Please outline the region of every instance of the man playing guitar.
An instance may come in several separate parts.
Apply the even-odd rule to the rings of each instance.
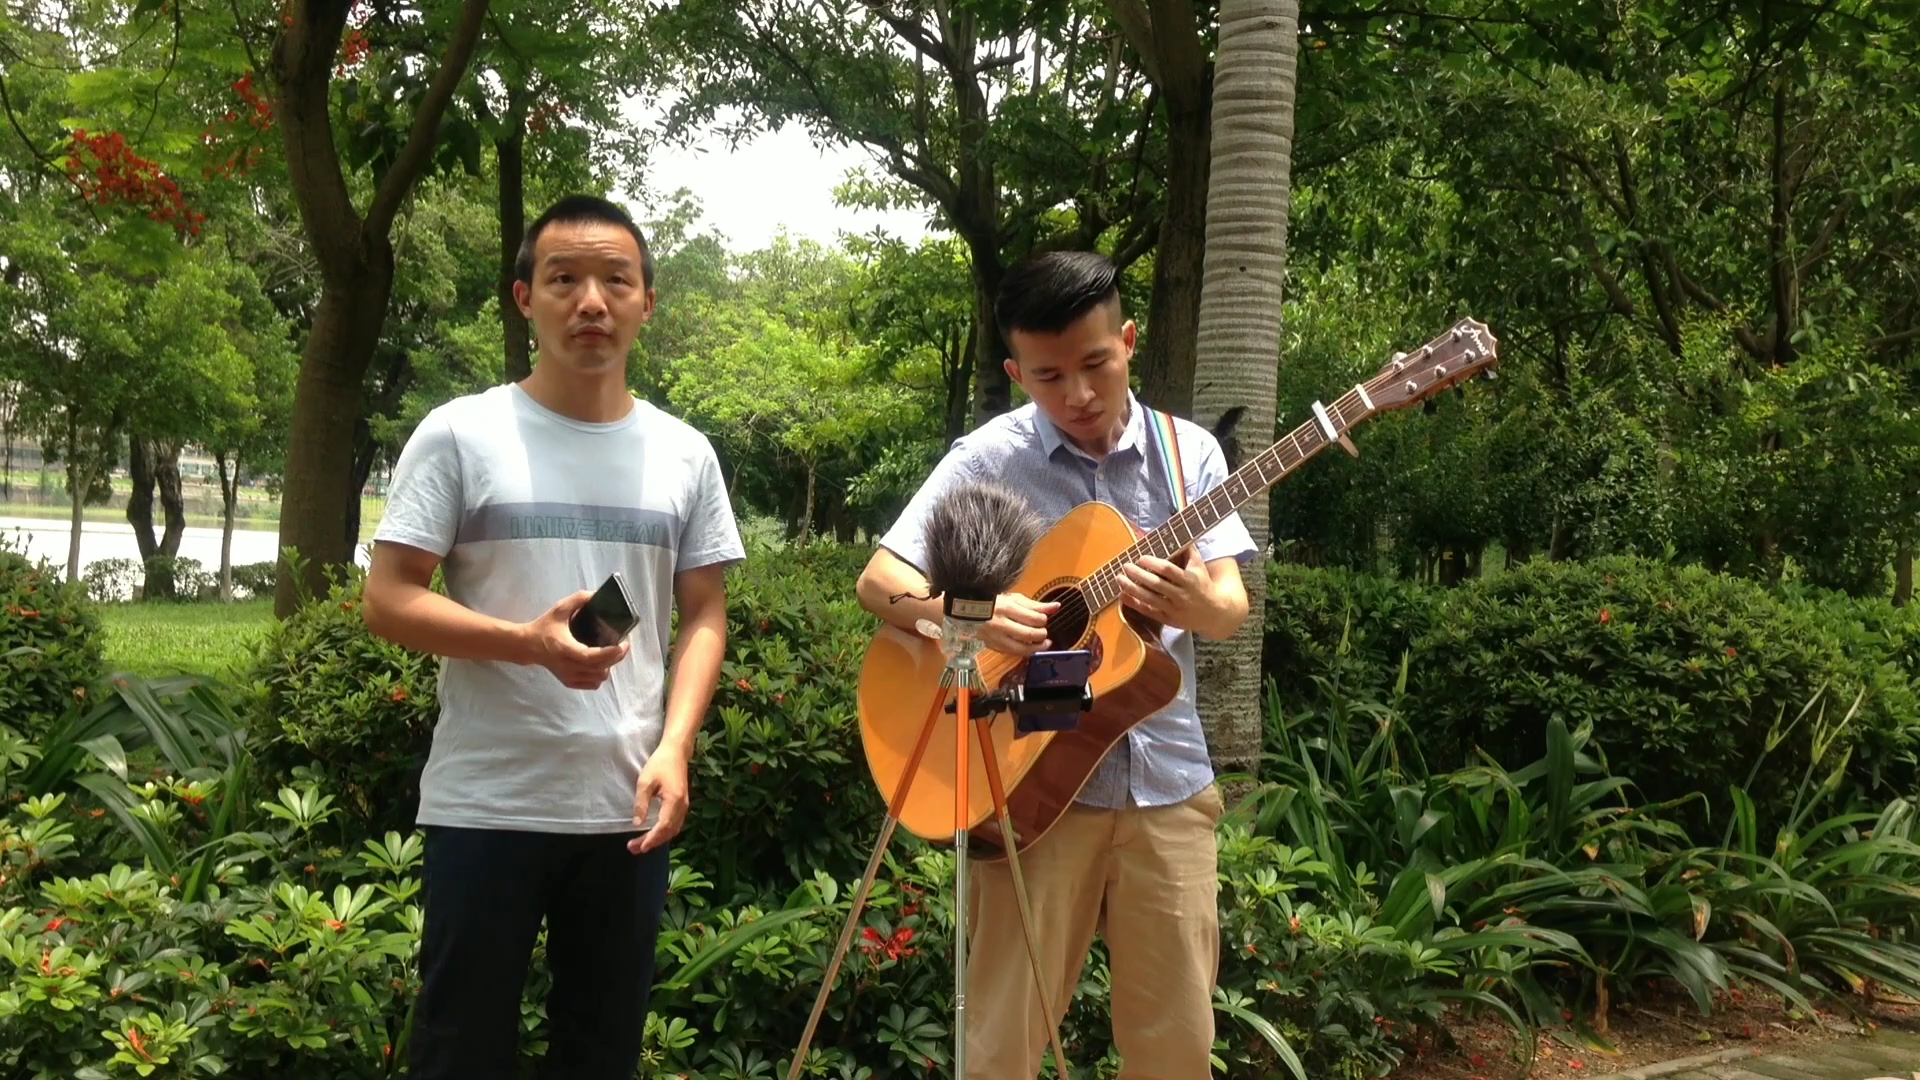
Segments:
[[[1161,640],[1182,671],[1178,697],[1118,741],[1054,827],[1020,855],[1043,975],[1057,1014],[1065,1013],[1096,931],[1106,941],[1111,961],[1111,1021],[1126,1080],[1189,1080],[1209,1075],[1214,1026],[1211,998],[1219,954],[1215,826],[1223,811],[1195,702],[1194,638],[1225,639],[1238,629],[1250,610],[1239,567],[1255,548],[1239,516],[1232,513],[1172,561],[1146,557],[1127,567],[1121,600],[1163,627]],[[996,302],[996,318],[1012,355],[1004,365],[1033,403],[999,416],[956,441],[883,539],[856,586],[863,607],[910,633],[918,620],[941,621],[940,600],[926,600],[924,526],[931,506],[955,483],[992,479],[1017,491],[1050,523],[1090,499],[1104,502],[1149,531],[1230,475],[1216,438],[1196,425],[1144,409],[1128,387],[1137,326],[1123,315],[1114,265],[1096,253],[1054,252],[1029,259],[1008,272]],[[1023,942],[1009,868],[998,860],[970,866],[969,925],[986,929],[969,939],[967,1080],[1036,1077],[1054,1018],[1043,1016]],[[1049,648],[1046,620],[1058,605],[1005,593],[981,636],[986,647],[1016,657]]]

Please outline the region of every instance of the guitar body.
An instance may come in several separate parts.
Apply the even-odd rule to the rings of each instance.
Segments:
[[[1034,732],[1016,737],[1014,715],[1004,711],[991,722],[995,758],[1006,790],[1016,840],[1023,850],[1044,836],[1076,797],[1106,754],[1132,726],[1166,706],[1178,693],[1182,672],[1160,643],[1157,626],[1115,602],[1088,619],[1071,611],[1082,578],[1128,549],[1143,534],[1110,505],[1092,502],[1080,505],[1056,523],[1032,548],[1025,571],[1009,591],[1066,604],[1054,620],[1050,650],[1087,649],[1093,653],[1093,710],[1080,714],[1075,730]],[[878,791],[892,804],[936,696],[946,694],[940,683],[947,662],[939,642],[887,625],[876,635],[865,656],[858,697],[862,745]],[[916,835],[933,840],[954,835],[956,715],[943,712],[934,722],[934,731],[901,810],[901,823]],[[978,736],[969,735],[967,822],[970,852],[985,859],[1005,856]],[[1022,678],[1022,660],[983,648],[976,661],[988,689],[1000,689]]]

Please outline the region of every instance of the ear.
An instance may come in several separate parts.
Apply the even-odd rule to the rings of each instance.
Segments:
[[[1120,335],[1129,358],[1135,350],[1137,335],[1137,326],[1134,320],[1130,319],[1123,324]]]
[[[1018,365],[1015,360],[1010,357],[1003,360],[1003,368],[1012,382],[1021,385],[1024,390],[1024,384],[1021,379]]]
[[[512,287],[514,299],[522,314],[530,319],[532,314],[530,305],[531,291],[530,286],[527,282],[515,279]]]
[[[644,295],[644,305],[639,324],[643,325],[650,320],[651,316],[655,313],[657,304],[657,295],[655,289],[647,288]]]

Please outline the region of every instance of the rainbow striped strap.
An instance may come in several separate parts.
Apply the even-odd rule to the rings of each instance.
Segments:
[[[1176,514],[1185,509],[1187,504],[1183,464],[1172,417],[1168,414],[1151,408],[1145,408],[1147,422],[1158,446],[1172,496]]]

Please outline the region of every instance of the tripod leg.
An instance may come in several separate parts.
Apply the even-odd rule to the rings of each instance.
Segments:
[[[946,699],[945,687],[935,693],[934,700],[900,784],[889,804],[887,817],[878,836],[832,958],[824,974],[823,981],[787,1075],[787,1080],[797,1080],[843,961],[850,946],[866,901],[892,835],[896,828],[914,778],[919,768]]]
[[[980,717],[975,724],[983,755],[988,783],[999,819],[1015,895],[1031,967],[1041,1007],[1049,1025],[1049,1035],[1060,1080],[1071,1080],[1072,1071],[1061,1045],[1058,1025],[1040,960],[1031,911],[1019,863],[1014,829],[993,745],[989,720]]]
[[[953,1036],[955,1043],[953,1058],[955,1080],[966,1080],[966,1010],[968,907],[968,832],[970,784],[969,770],[970,758],[967,731],[969,725],[972,688],[964,677],[956,690],[955,842],[954,955],[955,976]]]

